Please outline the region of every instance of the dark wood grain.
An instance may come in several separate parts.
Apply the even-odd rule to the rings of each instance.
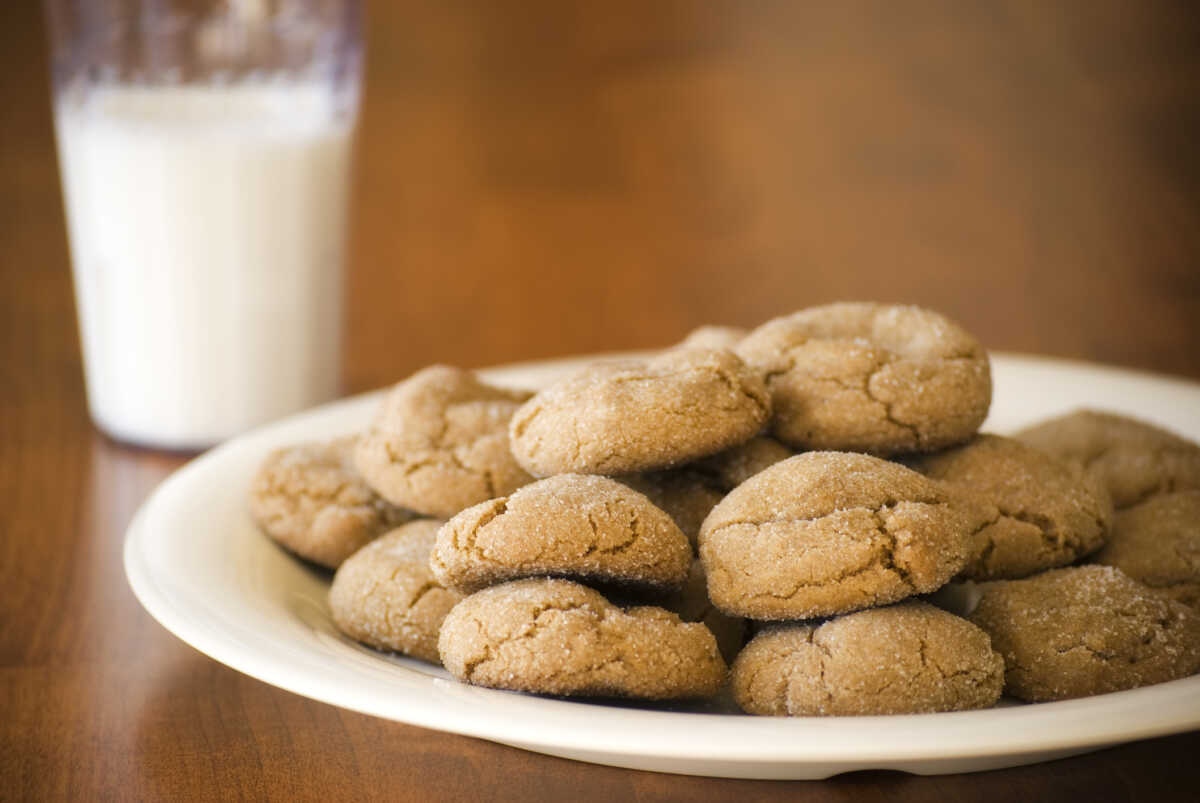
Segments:
[[[803,305],[842,298],[913,301],[962,320],[992,348],[1047,353],[1200,377],[1200,32],[1186,2],[801,3],[777,2],[375,2],[370,9],[370,53],[357,168],[345,385],[354,390],[382,385],[434,360],[476,365],[668,343],[701,322],[753,323]],[[178,641],[142,611],[126,585],[121,564],[122,534],[140,501],[184,458],[121,447],[96,434],[87,420],[46,84],[44,34],[36,2],[0,5],[0,251],[0,767],[5,799],[567,800],[829,800],[1193,799],[1200,784],[1200,733],[1147,741],[1047,764],[972,775],[923,778],[883,772],[858,773],[819,783],[775,783],[677,777],[582,764],[353,714],[281,691],[227,669]]]

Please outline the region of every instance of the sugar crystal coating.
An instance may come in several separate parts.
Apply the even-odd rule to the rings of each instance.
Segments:
[[[411,519],[413,514],[386,502],[369,487],[354,468],[351,457],[357,438],[352,436],[325,443],[305,443],[276,450],[266,458],[253,479],[248,500],[251,514],[262,530],[279,543],[300,557],[329,568],[336,568],[359,548],[389,529]]]
[[[507,496],[485,502],[461,512],[440,529],[430,565],[440,583],[468,594],[488,585],[522,577],[541,575],[568,576],[665,589],[679,588],[686,578],[693,553],[685,536],[667,514],[653,505],[645,496],[607,477],[565,474],[534,482]]]
[[[982,496],[982,501],[995,507],[989,514],[990,522],[973,537],[971,557],[962,576],[977,579],[1014,579],[1067,564],[1102,547],[1112,521],[1112,505],[1107,493],[1075,466],[1053,458],[1014,439],[984,433],[962,446],[910,460],[910,465],[927,476]]]
[[[1024,580],[998,581],[984,584],[981,599],[969,618],[990,635],[994,648],[1003,655],[1006,666],[1005,692],[1026,701],[1047,701],[1089,696],[1144,686],[1188,676],[1200,669],[1200,613],[1142,585],[1115,568],[1106,566],[1082,566],[1052,570]]]
[[[794,623],[770,626],[755,636],[734,662],[731,679],[735,702],[749,714],[782,716],[876,715],[937,712],[991,707],[1001,695],[1004,660],[992,650],[987,634],[967,621],[921,601],[907,601],[895,605],[853,613],[818,624]]]
[[[985,522],[977,509],[940,485],[903,466],[866,455],[849,453],[810,452],[781,461],[744,482],[716,506],[702,525],[699,542],[713,604],[726,613],[764,620],[796,619],[824,616],[895,602],[912,595],[934,591],[962,569],[968,557],[970,539]]]
[[[477,503],[506,494],[533,480],[515,461],[509,448],[507,429],[512,414],[531,394],[487,385],[470,372],[447,366],[430,366],[396,385],[387,395],[372,424],[363,435],[355,452],[355,463],[365,479],[383,498],[426,515],[445,518]]]
[[[621,609],[590,588],[562,579],[533,578],[492,586],[466,598],[449,613],[443,624],[438,646],[444,666],[456,678],[476,685],[554,695],[603,696],[655,699],[708,697],[716,693],[726,681],[727,669],[712,635],[702,623],[683,623],[676,614],[651,606]]]
[[[359,550],[342,564],[335,576],[329,592],[329,600],[333,621],[340,630],[351,638],[378,649],[392,651],[438,663],[437,641],[442,619],[463,596],[440,586],[429,569],[429,558],[440,521],[425,519],[411,522],[387,533]]]
[[[987,414],[991,398],[990,368],[986,352],[974,337],[941,315],[918,307],[862,303],[840,303],[806,309],[762,324],[737,345],[736,352],[749,364],[765,372],[773,404],[772,432],[783,442],[798,449],[863,451],[883,456],[907,452],[935,450],[964,441],[977,430]]]
[[[728,350],[688,348],[669,351],[649,360],[596,363],[538,393],[513,416],[510,431],[513,452],[523,467],[537,477],[569,472],[616,475],[671,468],[720,451],[749,439],[761,430],[769,414],[769,401],[761,376]]]

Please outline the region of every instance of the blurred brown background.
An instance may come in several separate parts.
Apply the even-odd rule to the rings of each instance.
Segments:
[[[367,80],[359,142],[352,248],[348,389],[381,385],[434,360],[474,365],[665,343],[706,321],[750,325],[801,306],[843,298],[914,302],[944,311],[977,333],[989,347],[1084,358],[1200,377],[1200,26],[1188,2],[852,2],[456,2],[375,2],[369,7]],[[3,5],[2,33],[7,65],[0,75],[3,283],[6,325],[28,338],[73,338],[61,307],[71,304],[66,244],[55,168],[40,8],[29,1]]]
[[[845,298],[916,302],[956,317],[993,349],[1038,352],[1200,377],[1200,12],[1186,0],[802,3],[785,1],[378,0],[369,7],[369,60],[358,152],[346,390],[383,386],[432,361],[477,365],[670,343],[699,323],[753,324],[806,305]],[[17,797],[75,799],[466,799],[797,799],[849,800],[1184,799],[1195,795],[1200,732],[1145,742],[1067,761],[978,775],[923,779],[875,772],[807,786],[679,778],[580,764],[365,717],[298,697],[227,670],[173,638],[141,611],[125,584],[120,559],[123,532],[141,499],[183,458],[129,450],[96,435],[87,419],[53,140],[40,3],[0,3],[0,425],[0,774]]]

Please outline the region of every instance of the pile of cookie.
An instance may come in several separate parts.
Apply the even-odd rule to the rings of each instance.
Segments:
[[[328,595],[334,622],[347,636],[375,648],[442,664],[456,679],[489,687],[556,695],[665,699],[713,697],[728,688],[740,709],[758,715],[841,715],[948,711],[992,706],[1004,693],[1029,702],[1079,697],[1166,681],[1200,672],[1200,446],[1147,424],[1114,415],[1080,411],[1008,437],[978,433],[992,399],[988,356],[975,337],[936,312],[906,306],[846,302],[802,310],[746,332],[725,327],[702,327],[677,346],[644,360],[600,361],[536,393],[492,386],[465,370],[429,367],[393,387],[366,432],[330,443],[298,445],[270,455],[254,480],[249,507],[260,528],[290,551],[336,572]],[[966,619],[938,606],[939,590],[978,587],[978,603]]]

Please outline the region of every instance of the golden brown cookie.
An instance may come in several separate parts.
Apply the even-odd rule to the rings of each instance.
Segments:
[[[435,576],[444,586],[469,593],[489,585],[513,579],[539,575],[569,576],[607,582],[664,589],[680,588],[686,578],[692,557],[691,545],[675,523],[643,495],[611,479],[601,476],[564,474],[534,482],[511,494],[472,507],[455,516],[440,530],[430,563]]]
[[[720,325],[703,325],[691,331],[679,345],[683,347],[693,348],[697,347],[704,348],[732,349],[748,334],[748,330],[739,327]]]
[[[863,451],[883,456],[908,452],[928,452],[965,441],[977,430],[987,414],[991,398],[990,368],[986,352],[973,336],[939,314],[917,307],[862,303],[840,303],[807,309],[763,324],[739,343],[736,352],[750,365],[765,372],[773,404],[772,432],[783,442],[798,449]]]
[[[770,406],[762,379],[730,351],[708,349],[675,349],[649,360],[596,363],[540,392],[513,415],[510,429],[512,449],[521,466],[537,477],[569,472],[618,475],[674,467],[744,442],[758,433],[767,420]]]
[[[1017,440],[983,433],[962,446],[910,460],[908,464],[925,475],[979,495],[993,508],[990,523],[974,535],[971,558],[961,576],[974,579],[1013,579],[1069,564],[1103,546],[1112,520],[1112,507],[1107,493],[1075,466],[1055,459]]]
[[[772,625],[756,635],[739,655],[732,668],[731,685],[735,701],[746,713],[779,716],[822,716],[904,714],[976,709],[994,706],[1002,693],[1004,661],[991,647],[987,634],[967,621],[921,601],[907,601],[895,605],[853,613],[818,624]]]
[[[700,553],[708,578],[710,598],[718,608],[729,614],[764,620],[814,618],[885,604],[937,589],[962,570],[968,557],[970,540],[984,522],[974,505],[964,504],[959,495],[903,466],[866,455],[849,453],[809,452],[778,463],[747,480],[723,499],[706,519],[700,531]]]
[[[250,512],[258,525],[267,535],[298,556],[329,568],[336,568],[355,551],[387,530],[412,518],[412,514],[389,504],[368,487],[353,466],[351,457],[356,438],[348,437],[325,443],[306,443],[277,450],[266,458],[252,482],[249,497]]]
[[[441,586],[430,572],[429,559],[440,521],[425,519],[408,523],[369,543],[344,562],[335,575],[328,595],[332,617],[338,629],[351,638],[378,649],[392,651],[439,663],[437,641],[442,620],[462,596]]]
[[[485,384],[469,371],[442,365],[426,368],[393,387],[355,451],[355,460],[360,473],[380,495],[392,502],[430,516],[446,518],[472,505],[506,494],[533,480],[514,460],[508,445],[508,423],[513,413],[531,394],[527,392],[504,389]]]
[[[1200,613],[1136,582],[1117,569],[1106,566],[1083,566],[1053,570],[1030,578],[983,584],[981,599],[969,618],[991,636],[993,646],[1004,658],[1006,666],[1006,693],[1027,701],[1046,701],[1081,697],[1129,689],[1189,676],[1200,669]]]
[[[1109,541],[1091,560],[1096,563],[1116,567],[1132,578],[1194,608],[1200,608],[1200,489],[1154,495],[1140,504],[1127,508],[1117,514]]]
[[[677,615],[657,607],[618,608],[593,589],[562,579],[533,578],[493,586],[464,599],[445,617],[439,641],[440,656],[447,670],[459,680],[487,687],[566,696],[603,696],[648,699],[696,698],[714,695],[726,681],[727,669],[711,633],[703,624],[682,622]]]
[[[1089,410],[1078,411],[1046,421],[1018,432],[1015,437],[1058,458],[1077,462],[1109,491],[1117,511],[1136,504],[1155,494],[1188,489],[1200,489],[1200,446],[1154,425],[1126,416]]]

